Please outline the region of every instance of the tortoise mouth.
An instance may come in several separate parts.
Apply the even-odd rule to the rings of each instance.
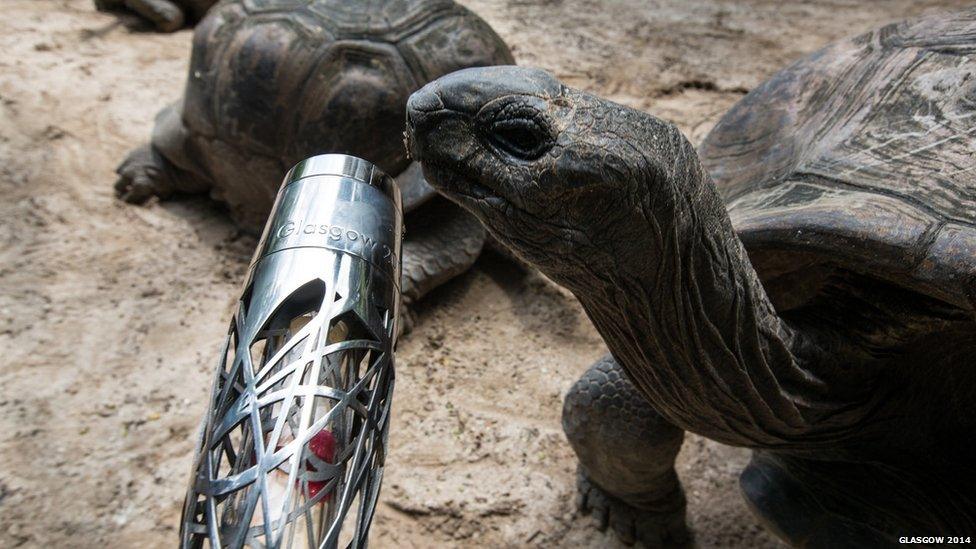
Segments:
[[[466,184],[460,184],[455,187],[455,192],[476,200],[489,201],[494,200],[503,202],[504,198],[497,194],[489,187],[476,181],[465,181]]]
[[[410,111],[408,109],[407,116],[406,127],[404,131],[404,144],[409,159],[420,162],[422,155],[415,136],[414,123],[413,118]]]
[[[424,162],[425,172],[430,175],[430,184],[442,194],[456,201],[475,207],[486,205],[498,206],[508,202],[503,196],[490,186],[480,182],[476,173],[472,173],[461,164],[453,161],[441,162],[432,158],[430,158]]]
[[[414,108],[413,101],[408,103],[406,114],[406,127],[404,133],[404,142],[408,155],[411,159],[422,163],[425,159],[423,141],[420,135],[426,135],[427,130],[432,129],[434,122],[431,118],[433,114],[440,112],[443,113],[443,110],[433,111],[422,110]]]

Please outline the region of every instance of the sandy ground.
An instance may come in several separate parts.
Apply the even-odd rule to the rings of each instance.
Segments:
[[[213,364],[255,240],[241,235],[216,206],[201,197],[133,208],[112,198],[113,170],[126,151],[147,138],[155,111],[180,95],[187,65],[191,32],[157,36],[93,11],[90,0],[3,0],[0,22],[0,410],[0,547],[172,547],[191,454],[191,433],[201,415]],[[420,307],[418,328],[401,342],[388,474],[374,533],[375,546],[617,546],[616,541],[574,510],[574,458],[558,427],[562,394],[605,348],[571,296],[535,274],[519,276],[500,257],[488,255],[468,274],[436,292]],[[484,16],[513,47],[519,63],[546,67],[571,84],[673,120],[697,142],[731,104],[781,66],[826,43],[888,21],[965,2],[911,0],[808,2],[787,6],[778,1],[564,1],[472,0],[463,2]],[[736,477],[748,454],[689,434],[678,464],[689,498],[690,521],[701,547],[776,547],[748,513],[737,492]]]

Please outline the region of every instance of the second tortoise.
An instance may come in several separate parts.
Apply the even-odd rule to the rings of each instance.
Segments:
[[[411,165],[403,145],[404,115],[408,95],[430,80],[464,67],[513,63],[509,49],[487,23],[468,10],[448,0],[228,0],[214,7],[195,29],[188,79],[183,99],[159,112],[150,143],[133,150],[118,169],[117,194],[126,201],[138,203],[153,197],[167,198],[175,193],[207,193],[228,206],[232,218],[245,229],[256,234],[263,226],[285,171],[301,160],[320,153],[343,153],[365,158],[398,180],[404,199],[406,234],[404,242],[402,292],[406,306],[470,267],[479,256],[486,237],[483,229],[471,215],[434,193],[424,180],[418,165]]]

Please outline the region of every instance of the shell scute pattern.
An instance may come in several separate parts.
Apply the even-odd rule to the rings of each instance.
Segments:
[[[304,157],[325,150],[348,153],[375,161],[387,172],[396,174],[409,163],[399,141],[403,115],[408,94],[430,79],[464,67],[512,61],[511,54],[486,23],[449,0],[352,2],[339,0],[244,0],[219,4],[197,28],[182,114],[183,123],[203,150],[215,139],[250,155],[278,158],[285,168]],[[323,139],[323,127],[333,136],[346,136]],[[365,128],[372,129],[359,140],[347,136],[364,134]],[[201,152],[200,157],[211,158],[213,154]]]
[[[333,43],[326,54],[319,58],[296,101],[297,110],[302,116],[295,117],[290,128],[290,148],[286,154],[294,163],[301,159],[305,151],[313,150],[321,139],[322,128],[326,126],[338,134],[356,134],[363,125],[368,127],[397,128],[402,122],[406,99],[410,90],[420,86],[396,48],[391,44],[358,40],[341,40]],[[347,153],[363,157],[371,155],[387,159],[387,168],[395,173],[405,168],[408,162],[405,151],[398,139],[387,139],[374,142],[346,142]],[[368,109],[361,109],[364,103],[373,106]]]
[[[976,139],[976,23],[976,11],[969,11],[957,20],[935,19],[896,24],[829,47],[783,71],[755,90],[727,114],[702,146],[702,157],[725,198],[731,217],[764,281],[778,273],[772,261],[781,262],[784,248],[851,270],[872,274],[971,310],[976,284],[975,268],[956,252],[976,241],[976,214],[967,206],[976,202],[976,157],[971,153]]]

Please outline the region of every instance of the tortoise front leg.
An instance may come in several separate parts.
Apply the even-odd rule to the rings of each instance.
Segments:
[[[688,541],[689,536],[685,520],[686,500],[674,467],[675,460],[682,443],[684,432],[661,417],[634,386],[613,358],[608,355],[596,363],[579,379],[566,396],[563,412],[563,428],[579,460],[578,476],[579,506],[584,513],[592,511],[596,514],[601,530],[610,525],[623,542],[630,544],[639,541],[649,548],[682,544]]]
[[[125,0],[125,4],[129,9],[152,22],[159,31],[164,32],[172,32],[182,28],[185,22],[185,17],[184,10],[179,6],[170,0]]]
[[[118,177],[114,187],[117,196],[127,202],[141,204],[155,196],[164,199],[175,193],[202,193],[212,188],[212,181],[199,170],[190,169],[194,164],[187,152],[187,137],[188,133],[181,120],[182,104],[178,102],[167,106],[157,115],[151,143],[147,143],[131,151],[117,169]]]

